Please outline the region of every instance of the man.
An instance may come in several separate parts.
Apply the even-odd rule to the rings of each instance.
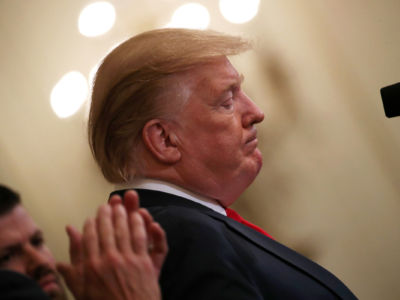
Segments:
[[[2,300],[27,300],[25,299],[34,300],[50,300],[47,296],[37,283],[28,277],[22,274],[13,271],[7,270],[0,270],[0,294]]]
[[[160,299],[160,293],[157,280],[167,249],[164,232],[159,225],[155,223],[147,211],[138,208],[138,201],[137,194],[131,191],[124,195],[124,199],[127,210],[122,207],[120,197],[116,196],[111,199],[112,205],[103,205],[99,207],[96,218],[89,218],[86,222],[82,234],[71,226],[67,227],[70,240],[71,264],[58,264],[58,268],[65,278],[67,283],[77,300],[105,299],[156,300]],[[63,300],[67,298],[59,278],[55,261],[50,250],[46,247],[42,231],[37,226],[20,202],[19,196],[7,187],[0,186],[0,291],[1,299],[46,299]],[[150,254],[147,250],[151,242],[153,248]]]
[[[162,270],[160,281],[164,300],[192,299],[356,299],[350,290],[328,271],[275,241],[262,230],[249,223],[228,208],[254,180],[262,166],[262,157],[257,145],[257,131],[255,125],[263,120],[264,114],[245,94],[241,88],[243,78],[230,63],[227,57],[250,49],[250,44],[243,39],[213,32],[181,29],[162,29],[142,33],[121,44],[105,58],[97,73],[93,91],[88,130],[92,152],[106,179],[126,188],[136,188],[142,203],[166,231],[170,250]]]
[[[46,246],[42,231],[38,227],[22,205],[17,194],[6,187],[0,186],[0,269],[11,270],[27,276],[34,280],[51,299],[60,300],[66,299],[66,295],[56,270],[56,262],[51,252]],[[10,275],[5,275],[5,279]]]

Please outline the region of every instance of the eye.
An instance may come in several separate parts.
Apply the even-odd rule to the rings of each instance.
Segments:
[[[36,247],[39,247],[43,245],[44,243],[44,239],[42,235],[40,234],[41,235],[36,235],[31,238],[31,244]]]
[[[228,100],[224,101],[221,105],[224,109],[229,110],[233,108],[233,103],[234,105],[233,98],[229,98]]]
[[[234,104],[234,93],[231,89],[224,94],[223,102],[222,100],[221,105],[221,107],[225,110],[231,110],[233,108]]]
[[[13,253],[11,252],[7,252],[0,254],[0,266],[4,266],[5,265],[12,259]]]

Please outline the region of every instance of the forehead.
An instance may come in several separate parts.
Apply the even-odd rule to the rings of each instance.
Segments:
[[[21,243],[27,240],[39,229],[33,220],[27,212],[21,205],[16,205],[10,212],[0,216],[0,248],[4,247],[8,245],[17,243]]]
[[[218,57],[208,63],[199,66],[192,70],[194,90],[201,91],[209,90],[211,92],[216,93],[220,92],[224,90],[228,87],[234,84],[240,84],[242,79],[237,71],[226,57]]]

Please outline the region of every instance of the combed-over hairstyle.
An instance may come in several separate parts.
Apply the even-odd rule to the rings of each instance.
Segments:
[[[141,142],[141,133],[144,126],[149,120],[156,118],[172,118],[184,101],[179,85],[174,75],[187,71],[197,65],[206,63],[218,56],[228,56],[238,54],[251,48],[250,42],[239,37],[231,36],[216,32],[184,29],[159,29],[142,33],[131,38],[121,44],[105,57],[97,72],[94,83],[92,95],[88,126],[88,138],[92,153],[107,180],[114,183],[122,183],[127,182],[140,173],[140,156],[137,152]]]
[[[13,208],[21,203],[19,195],[15,192],[9,188],[3,185],[0,185],[0,216],[2,216],[10,212]]]

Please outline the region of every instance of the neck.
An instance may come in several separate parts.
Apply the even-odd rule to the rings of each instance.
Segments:
[[[195,202],[203,205],[221,214],[226,215],[225,208],[220,202],[215,199],[209,198],[196,193],[171,183],[163,181],[157,179],[141,178],[137,178],[130,182],[129,186],[120,186],[116,188],[121,189],[132,188],[139,189],[143,189],[163,192],[181,197]]]

